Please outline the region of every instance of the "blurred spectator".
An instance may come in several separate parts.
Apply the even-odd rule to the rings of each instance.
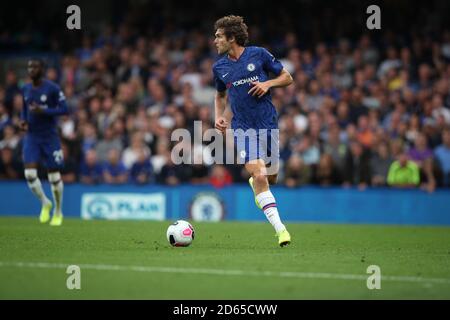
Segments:
[[[389,70],[392,70],[401,66],[401,62],[398,58],[397,52],[396,48],[391,46],[392,47],[387,48],[386,53],[386,59],[381,63],[377,73],[378,77],[380,78],[384,77]]]
[[[413,114],[410,118],[409,120],[409,124],[407,132],[405,137],[408,141],[408,142],[412,144],[416,140],[417,136],[421,133],[420,128],[420,119],[418,115],[417,114]]]
[[[285,185],[292,188],[311,183],[312,177],[312,173],[310,167],[305,164],[302,158],[298,155],[295,154],[290,157],[285,166],[285,170],[284,177]]]
[[[21,93],[18,83],[17,73],[12,70],[8,70],[6,73],[5,82],[5,92],[4,103],[8,111],[8,113],[12,113],[14,106],[14,100],[16,95]]]
[[[13,150],[8,147],[0,149],[0,180],[15,180],[23,178],[23,165],[19,162],[14,159],[13,154]]]
[[[103,165],[103,178],[104,182],[111,184],[121,184],[125,183],[128,179],[128,174],[127,170],[125,166],[120,159],[120,151],[116,149],[111,149],[108,154],[108,159]]]
[[[140,153],[143,153],[145,157],[150,157],[150,150],[144,143],[144,138],[141,132],[137,131],[131,136],[131,143],[129,147],[124,150],[122,158],[122,162],[127,169],[131,168],[132,166],[137,160]]]
[[[434,173],[434,168],[433,159],[431,158],[426,158],[422,163],[421,170],[420,168],[420,173],[421,189],[426,191],[430,193],[434,191],[437,185],[437,182]]]
[[[0,142],[0,149],[7,148],[15,149],[17,146],[20,140],[19,136],[17,135],[13,126],[11,125],[7,125],[4,129],[3,134],[3,138]]]
[[[353,124],[356,124],[360,116],[369,114],[368,113],[368,109],[367,107],[363,105],[363,92],[361,88],[360,87],[356,87],[351,90],[350,108],[350,119]]]
[[[209,179],[209,172],[208,168],[205,164],[211,164],[213,160],[207,159],[205,150],[205,146],[198,144],[194,144],[192,148],[192,153],[191,155],[193,164],[189,165],[187,169],[188,171],[187,173],[190,178],[190,183],[195,184],[203,184],[208,183]]]
[[[190,181],[193,184],[204,184],[208,182],[209,178],[209,172],[208,168],[205,164],[201,163],[203,164],[196,164],[190,165],[189,171]]]
[[[89,149],[86,153],[80,167],[80,182],[86,184],[97,184],[103,182],[103,168],[102,164],[98,162],[97,154],[94,149]]]
[[[390,167],[394,159],[390,156],[389,149],[387,143],[382,142],[376,147],[376,152],[372,154],[370,161],[370,167],[372,178],[371,182],[373,186],[387,186],[387,178]]]
[[[156,145],[156,150],[155,154],[151,158],[151,162],[154,172],[156,175],[160,173],[162,167],[167,163],[167,159],[170,157],[169,144],[167,140],[163,139],[164,140],[159,140],[157,144]]]
[[[162,184],[173,185],[177,185],[181,183],[186,182],[189,177],[186,177],[186,173],[185,166],[187,166],[182,164],[180,165],[175,165],[170,157],[168,157],[167,162],[163,165],[159,174],[157,177],[158,182]]]
[[[213,187],[217,188],[221,188],[226,186],[232,184],[233,180],[231,175],[226,168],[222,165],[216,165],[213,165],[211,172],[210,179],[209,177],[209,182]]]
[[[348,103],[345,101],[340,101],[337,106],[337,119],[339,127],[342,129],[346,128],[350,123],[350,111]]]
[[[439,121],[439,118],[442,116],[444,120],[446,125],[450,125],[450,110],[444,106],[443,100],[441,96],[442,95],[436,94],[432,96],[432,107],[433,109],[432,114],[433,118],[437,121]]]
[[[374,138],[373,133],[369,126],[369,118],[365,115],[363,115],[358,118],[357,138],[360,143],[366,148],[370,147]]]
[[[63,168],[60,170],[61,176],[62,179],[64,183],[73,183],[77,181],[77,174],[78,168],[77,163],[74,158],[69,155],[69,148],[67,144],[62,142],[61,147],[63,152],[64,164]]]
[[[324,153],[331,155],[333,161],[337,168],[339,172],[343,172],[345,164],[345,159],[347,151],[347,145],[341,141],[340,131],[338,125],[334,125],[329,128],[328,132],[328,136],[326,142],[324,146]]]
[[[3,137],[5,127],[11,124],[11,119],[6,108],[4,104],[0,102],[0,139],[4,138]]]
[[[450,188],[450,128],[446,128],[442,133],[442,145],[436,148],[435,152],[435,156],[438,161],[443,174],[443,185]]]
[[[423,162],[427,160],[428,159],[433,158],[433,153],[431,149],[427,147],[427,140],[425,135],[420,133],[416,137],[414,141],[414,147],[409,150],[408,155],[409,159],[413,161],[420,167],[422,167]]]
[[[95,149],[98,156],[99,162],[103,162],[107,161],[108,157],[109,151],[113,149],[120,150],[118,151],[122,153],[123,147],[122,143],[120,139],[114,136],[114,132],[112,128],[111,127],[107,127],[104,132],[103,135],[102,139],[96,144]]]
[[[322,186],[327,186],[338,185],[342,182],[338,171],[336,167],[330,154],[323,154],[320,159],[319,163],[317,166],[315,176],[315,184]]]
[[[61,137],[66,140],[70,141],[74,141],[77,139],[77,135],[75,129],[76,129],[76,125],[74,119],[67,115],[63,115],[65,116],[61,116],[59,124],[59,126],[61,130]]]
[[[307,135],[305,135],[298,145],[297,144],[296,150],[302,158],[305,164],[308,165],[314,165],[318,163],[320,158],[320,151],[318,147],[314,142],[313,144],[311,137]]]
[[[306,107],[308,111],[314,111],[319,109],[322,103],[324,98],[322,94],[320,92],[320,86],[318,81],[313,79],[310,83],[308,92],[309,92],[306,97],[306,103],[305,107]]]
[[[389,148],[391,156],[395,159],[396,158],[401,155],[404,151],[404,149],[405,149],[403,140],[399,139],[391,139],[393,140],[389,140]]]
[[[97,134],[95,126],[91,123],[86,123],[82,129],[82,136],[81,147],[84,155],[88,150],[95,148],[97,141]]]
[[[404,188],[413,188],[419,186],[420,180],[419,167],[412,161],[408,160],[408,157],[406,153],[402,153],[397,160],[393,162],[389,169],[388,176],[388,184],[393,187]]]
[[[141,148],[138,152],[136,161],[133,164],[130,171],[130,179],[133,183],[140,184],[147,184],[153,182],[153,169],[149,158]]]
[[[348,186],[355,185],[362,189],[366,188],[370,183],[370,168],[369,157],[368,153],[359,142],[355,141],[350,143],[350,148],[347,153],[346,160],[346,164],[343,179],[344,186]]]

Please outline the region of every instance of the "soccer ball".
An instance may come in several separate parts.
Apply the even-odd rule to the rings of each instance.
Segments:
[[[167,230],[167,239],[172,246],[181,247],[185,247],[189,246],[192,242],[194,238],[194,233],[195,235],[194,229],[191,224],[183,220],[178,220],[169,226]]]

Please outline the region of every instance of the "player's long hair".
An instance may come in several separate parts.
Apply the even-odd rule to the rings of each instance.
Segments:
[[[216,21],[214,26],[215,30],[219,29],[219,28],[224,30],[224,33],[227,39],[234,37],[236,42],[240,46],[245,46],[248,41],[248,27],[244,22],[243,17],[239,16],[229,15],[221,18]]]

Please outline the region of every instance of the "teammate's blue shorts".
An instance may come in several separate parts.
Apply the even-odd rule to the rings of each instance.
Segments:
[[[279,163],[279,129],[264,129],[256,130],[252,129],[244,130],[235,129],[234,132],[234,140],[236,148],[238,160],[238,164],[244,164],[252,160],[261,159],[267,164],[278,165]]]
[[[24,138],[23,145],[23,158],[24,164],[35,163],[40,163],[41,160],[43,160],[45,165],[48,169],[61,169],[64,165],[63,153],[61,147],[60,141],[58,136],[41,137],[33,136],[27,133]]]

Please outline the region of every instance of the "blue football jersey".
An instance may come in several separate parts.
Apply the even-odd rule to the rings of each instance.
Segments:
[[[233,113],[233,117],[231,125],[233,129],[273,129],[277,128],[277,111],[272,103],[270,91],[260,98],[251,95],[247,92],[252,88],[251,82],[257,81],[262,82],[269,80],[269,73],[273,73],[277,76],[281,73],[283,66],[273,55],[263,48],[254,46],[246,47],[237,61],[233,61],[226,55],[222,56],[213,66],[213,71],[216,90],[222,92],[228,89],[228,97]]]
[[[57,125],[56,116],[62,115],[68,113],[68,109],[65,97],[59,86],[51,81],[44,79],[39,87],[35,87],[30,83],[26,84],[22,89],[23,99],[23,107],[20,118],[28,123],[28,134],[37,137],[42,137],[53,136],[57,134]],[[34,113],[29,110],[31,102],[34,102],[39,105],[44,109],[42,113]]]

